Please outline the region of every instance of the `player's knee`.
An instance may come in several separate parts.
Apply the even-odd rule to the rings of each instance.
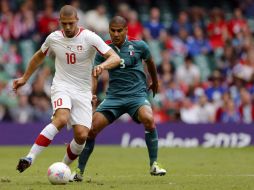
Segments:
[[[144,118],[143,118],[142,122],[147,130],[154,130],[155,128],[154,120],[152,116],[148,116]]]
[[[89,133],[88,137],[89,135],[89,139],[95,139],[97,135],[99,132],[99,130],[98,129],[92,128],[89,132]]]
[[[75,140],[76,140],[78,144],[82,144],[85,143],[86,140],[88,135],[87,134],[87,133],[81,131],[75,134]]]
[[[68,117],[67,117],[64,115],[60,115],[55,118],[55,123],[56,121],[58,125],[63,127],[63,126],[67,125],[68,121]]]

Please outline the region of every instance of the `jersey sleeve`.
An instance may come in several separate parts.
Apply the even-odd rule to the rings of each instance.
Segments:
[[[51,35],[49,35],[44,42],[41,47],[41,51],[46,55],[49,55],[50,53],[50,47]]]
[[[151,58],[151,53],[149,47],[147,43],[143,41],[140,41],[141,45],[142,53],[142,59],[147,60]]]
[[[93,32],[89,31],[89,37],[87,34],[87,38],[86,38],[89,44],[95,48],[99,53],[103,55],[108,52],[111,48],[111,47],[106,44],[98,35]]]

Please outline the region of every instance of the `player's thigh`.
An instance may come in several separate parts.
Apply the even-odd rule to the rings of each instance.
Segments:
[[[92,127],[89,132],[89,138],[94,139],[104,128],[110,124],[110,122],[104,114],[100,112],[95,112],[93,115]]]
[[[122,115],[125,111],[124,107],[126,102],[123,99],[119,98],[106,98],[100,103],[96,110],[96,112],[98,112],[103,113],[103,114],[107,119],[111,124],[113,122]]]
[[[149,113],[153,114],[152,113],[151,107],[150,103],[146,97],[134,97],[136,98],[132,98],[126,99],[126,109],[128,113],[132,118],[135,122],[142,123],[144,116],[145,118],[149,116]],[[141,110],[144,110],[145,113],[141,113],[140,109]]]
[[[92,96],[91,92],[87,92],[85,93],[76,93],[72,95],[72,106],[70,118],[70,125],[74,126],[75,125],[79,125],[87,127],[89,129],[91,128],[92,120],[92,106],[91,102]]]
[[[53,111],[53,115],[56,111],[57,110],[61,108],[69,109],[70,110],[72,106],[71,99],[70,95],[66,91],[62,90],[57,90],[55,89],[51,91],[51,100]]]
[[[152,120],[153,122],[153,112],[151,106],[147,105],[143,105],[141,106],[140,106],[137,112],[137,116],[140,122],[142,123],[146,121],[147,120]]]
[[[52,118],[52,124],[59,130],[60,130],[67,124],[70,117],[70,110],[65,108],[60,108],[56,110],[53,117]]]
[[[67,124],[70,117],[70,112],[72,105],[70,96],[65,91],[61,90],[52,90],[51,93],[51,99],[53,111],[52,123],[59,129],[60,129]]]
[[[144,126],[146,130],[150,131],[154,129],[155,127],[154,119],[153,116],[153,112],[151,106],[146,105],[142,105],[138,110],[137,115],[138,119]]]

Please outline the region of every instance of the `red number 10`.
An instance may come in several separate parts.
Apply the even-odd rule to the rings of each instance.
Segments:
[[[62,98],[60,98],[55,101],[54,102],[54,106],[55,108],[59,106],[62,106]]]
[[[76,62],[76,54],[74,53],[66,53],[67,64],[75,64]]]

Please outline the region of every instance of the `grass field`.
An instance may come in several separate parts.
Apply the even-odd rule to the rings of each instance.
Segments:
[[[70,183],[66,185],[55,186],[48,183],[46,174],[48,166],[52,163],[61,160],[65,151],[64,146],[51,146],[41,154],[34,165],[22,174],[19,174],[15,169],[19,157],[24,156],[30,147],[0,147],[0,190],[46,190],[50,189],[73,190],[131,190],[223,190],[254,190],[254,147],[238,149],[211,149],[193,148],[189,149],[171,148],[162,148],[159,152],[159,160],[168,171],[167,176],[150,176],[149,173],[147,150],[143,148],[123,148],[111,146],[97,146],[89,162],[85,175],[85,181],[81,183]],[[71,166],[73,170],[77,163]]]

